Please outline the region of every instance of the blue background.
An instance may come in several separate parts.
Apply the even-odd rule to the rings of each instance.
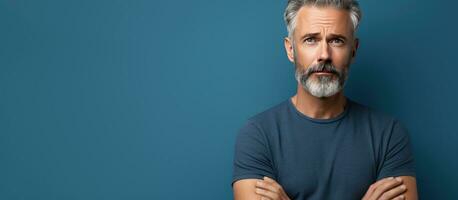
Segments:
[[[0,0],[0,199],[232,199],[231,180],[233,148],[236,131],[247,118],[294,95],[296,88],[293,67],[286,58],[283,47],[283,37],[287,34],[281,17],[286,1],[222,0],[165,1],[121,0],[38,1]],[[368,0],[360,2],[364,13],[359,33],[361,43],[356,62],[352,66],[346,92],[350,98],[399,118],[410,130],[417,164],[419,193],[422,199],[458,199],[456,185],[458,164],[457,107],[458,102],[456,78],[458,71],[456,63],[457,51],[456,1],[396,0]]]

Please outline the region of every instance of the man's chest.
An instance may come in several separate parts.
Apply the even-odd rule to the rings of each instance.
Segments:
[[[277,172],[277,179],[291,198],[305,199],[326,198],[332,198],[328,195],[342,195],[341,200],[345,196],[352,198],[362,196],[369,186],[375,181],[377,165],[374,151],[370,139],[361,133],[351,132],[342,133],[338,132],[334,132],[330,134],[326,133],[311,133],[307,135],[290,134],[289,136],[282,137],[277,144],[273,144],[272,147],[277,149],[273,151],[275,155],[273,157]]]

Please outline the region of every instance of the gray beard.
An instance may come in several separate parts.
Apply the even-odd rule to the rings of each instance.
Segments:
[[[308,92],[313,96],[320,98],[333,96],[343,89],[347,78],[347,69],[341,70],[337,70],[332,64],[328,63],[323,63],[325,64],[320,64],[308,67],[305,71],[303,69],[296,67],[295,77],[298,82],[302,86],[304,90]],[[331,71],[334,75],[331,76],[327,75],[320,75],[315,78],[310,77],[314,71],[319,71],[324,70]]]

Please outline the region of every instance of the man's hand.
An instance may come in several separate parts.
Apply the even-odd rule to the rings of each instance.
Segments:
[[[370,186],[368,190],[364,196],[362,200],[401,200],[405,199],[405,195],[403,195],[406,191],[407,187],[403,184],[403,180],[401,178],[397,177],[398,178],[388,177],[390,178],[385,178],[378,181]]]
[[[270,178],[265,176],[263,180],[258,180],[256,183],[256,194],[262,195],[261,196],[261,200],[290,200],[290,199],[286,194],[281,185],[279,184],[274,180]]]

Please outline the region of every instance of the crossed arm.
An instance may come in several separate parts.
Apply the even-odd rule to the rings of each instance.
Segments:
[[[400,176],[396,179],[385,178],[378,181],[371,185],[368,189],[362,200],[418,200],[416,181],[415,177],[409,176]],[[233,186],[235,200],[289,200],[289,198],[286,194],[281,186],[275,180],[265,177],[264,180],[254,179],[244,179],[236,181]]]

